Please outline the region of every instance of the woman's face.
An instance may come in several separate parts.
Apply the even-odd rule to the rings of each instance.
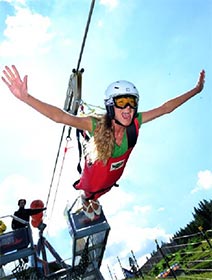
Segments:
[[[133,109],[129,106],[125,107],[127,108],[121,109],[114,106],[115,118],[118,121],[124,126],[129,126],[131,124],[135,111],[135,109]]]

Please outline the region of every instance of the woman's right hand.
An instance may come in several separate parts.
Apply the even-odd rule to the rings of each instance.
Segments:
[[[5,68],[3,71],[4,76],[1,77],[3,81],[8,87],[9,89],[12,93],[15,96],[19,99],[23,101],[25,101],[28,96],[27,80],[27,76],[25,75],[22,81],[21,79],[18,71],[14,65],[12,65],[11,68],[7,66],[5,66]]]

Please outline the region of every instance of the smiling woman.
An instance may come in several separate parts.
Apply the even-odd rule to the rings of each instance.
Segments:
[[[201,71],[197,85],[191,90],[165,103],[160,107],[144,112],[137,113],[139,94],[135,85],[130,82],[121,80],[113,83],[106,89],[104,102],[106,107],[107,113],[99,118],[92,116],[81,117],[72,115],[64,111],[59,108],[43,102],[37,99],[28,93],[27,82],[27,75],[22,80],[18,71],[15,66],[10,67],[6,66],[4,70],[2,79],[14,96],[27,104],[45,116],[56,122],[61,123],[80,129],[88,131],[91,137],[90,146],[87,151],[84,169],[80,180],[73,185],[77,190],[83,190],[82,201],[83,208],[85,215],[92,220],[101,213],[101,207],[98,198],[110,190],[117,182],[121,177],[129,157],[136,142],[141,124],[145,123],[163,115],[171,112],[197,94],[202,91],[204,83],[205,72]],[[95,156],[91,155],[92,150]]]

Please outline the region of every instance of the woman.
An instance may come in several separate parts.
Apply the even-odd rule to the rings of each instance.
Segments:
[[[10,67],[6,66],[3,72],[2,80],[8,87],[12,94],[45,116],[56,122],[83,130],[88,131],[92,137],[88,146],[84,168],[81,179],[73,186],[77,189],[83,190],[82,201],[83,209],[86,216],[93,220],[96,215],[100,215],[101,209],[98,198],[112,188],[121,176],[127,161],[136,141],[141,124],[145,123],[163,115],[171,112],[197,94],[202,91],[204,85],[205,71],[201,70],[197,85],[189,91],[175,98],[168,101],[159,107],[142,113],[137,113],[139,94],[137,89],[132,83],[125,81],[118,81],[108,86],[105,95],[105,104],[107,112],[104,116],[97,118],[89,116],[83,117],[74,116],[56,107],[41,101],[35,98],[28,93],[27,84],[27,76],[21,79],[19,73],[14,65]]]

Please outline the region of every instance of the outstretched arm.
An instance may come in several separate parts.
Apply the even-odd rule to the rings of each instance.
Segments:
[[[75,127],[84,130],[91,131],[92,127],[91,117],[80,117],[74,116],[64,111],[59,108],[43,102],[35,98],[28,93],[27,82],[27,76],[24,76],[23,80],[21,79],[18,71],[14,65],[10,69],[7,65],[3,71],[4,76],[2,76],[2,81],[6,84],[13,95],[39,112],[45,116],[56,122]]]
[[[27,209],[25,210],[27,210],[27,214],[30,216],[35,215],[42,212],[46,210],[48,208],[44,207],[46,208],[37,208],[33,209],[35,208],[31,209],[33,208]]]
[[[166,114],[170,113],[187,101],[194,96],[202,91],[204,84],[205,76],[205,72],[203,69],[200,73],[198,81],[196,86],[191,90],[179,96],[168,101],[159,107],[142,113],[142,122],[144,123],[150,121],[163,115]]]

